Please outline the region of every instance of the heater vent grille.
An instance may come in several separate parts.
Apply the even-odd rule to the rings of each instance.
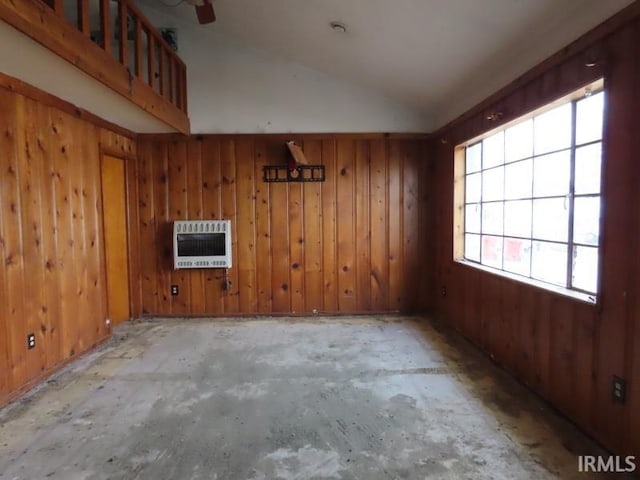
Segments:
[[[206,221],[197,220],[193,221],[174,221],[173,237],[174,269],[195,268],[230,268],[232,264],[231,220],[214,220]]]

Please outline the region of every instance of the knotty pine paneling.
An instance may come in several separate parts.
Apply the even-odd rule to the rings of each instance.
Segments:
[[[637,4],[631,7],[635,17],[608,22],[604,34],[595,29],[586,37],[515,82],[515,87],[506,87],[504,96],[495,96],[434,135],[430,145],[430,167],[434,172],[428,179],[435,198],[434,214],[430,221],[434,222],[435,286],[431,291],[435,311],[527,385],[542,395],[584,429],[616,453],[640,457],[640,303],[640,257],[636,244],[640,232],[639,147],[640,127],[636,117],[640,107],[640,52],[636,47],[640,42],[640,23]],[[602,244],[599,304],[594,306],[541,289],[453,262],[453,170],[455,145],[498,126],[486,119],[488,113],[502,110],[509,121],[600,76],[604,76],[606,95]],[[625,405],[612,402],[611,387],[613,374],[627,379],[628,395]],[[585,66],[586,52],[597,52],[598,65],[592,69]]]
[[[323,257],[322,230],[323,213],[322,208],[322,185],[318,183],[304,184],[303,238],[308,239],[304,244],[304,290],[305,312],[313,309],[315,305],[320,305],[323,301],[323,288],[322,261]],[[308,140],[305,144],[305,155],[310,164],[318,164],[322,162],[322,144],[320,140]]]
[[[625,348],[627,372],[634,380],[629,384],[629,393],[630,403],[627,409],[628,419],[628,426],[624,438],[625,445],[630,445],[637,458],[640,453],[640,437],[638,433],[640,429],[640,302],[640,286],[636,280],[640,271],[640,250],[635,246],[631,251],[631,262],[627,264],[630,276],[628,280],[633,288],[630,290],[632,297],[630,309]],[[638,188],[635,189],[633,216],[633,229],[630,233],[634,239],[640,238],[640,202],[637,198]],[[637,187],[640,175],[638,171],[637,161],[640,156],[640,143],[638,143],[636,134],[630,155],[636,160],[632,178]],[[640,94],[637,85],[640,80],[640,59],[636,59],[636,67],[635,74],[636,82],[635,99],[632,110],[637,113],[640,109]],[[635,46],[640,42],[640,22],[635,22]],[[590,325],[588,330],[583,331],[583,335],[589,335],[595,326]],[[637,121],[634,125],[637,133]]]
[[[100,174],[100,149],[128,156],[135,155],[135,142],[85,119],[63,102],[2,76],[3,85],[0,89],[0,260],[0,405],[4,404],[18,392],[40,380],[66,362],[89,350],[110,334],[105,324],[106,312],[105,277]],[[27,350],[27,336],[35,333],[36,348]],[[3,87],[9,81],[11,88]]]
[[[281,135],[206,135],[191,138],[170,136],[140,136],[138,140],[138,215],[140,222],[140,256],[143,312],[147,315],[217,315],[327,312],[332,313],[353,313],[425,310],[429,278],[419,269],[430,253],[430,230],[419,228],[419,219],[428,217],[428,200],[425,140],[417,138],[385,139],[382,135],[363,136],[299,135],[290,137],[301,145],[309,161],[326,165],[326,183],[263,183],[262,166],[286,163],[289,154]],[[171,221],[181,219],[232,219],[234,264],[228,273],[229,289],[222,288],[225,279],[223,270],[172,270]],[[170,297],[171,284],[179,285],[179,296]]]

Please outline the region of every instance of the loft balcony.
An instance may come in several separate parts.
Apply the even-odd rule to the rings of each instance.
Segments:
[[[19,77],[12,70],[25,71],[25,81],[85,108],[82,102],[57,93],[71,91],[74,87],[55,85],[77,81],[77,73],[70,72],[69,63],[90,77],[101,85],[96,87],[104,92],[106,87],[111,91],[103,95],[102,106],[92,112],[101,115],[100,109],[110,110],[111,118],[105,118],[135,131],[175,131],[188,134],[190,129],[187,109],[186,66],[169,44],[164,40],[159,32],[130,0],[0,0],[0,38],[15,45],[14,51],[5,48],[4,58],[0,58],[5,73]],[[41,46],[65,60],[66,73],[52,70],[38,74],[37,63],[44,64],[38,52],[43,50]],[[125,117],[134,110],[130,124],[119,119],[118,115]],[[78,87],[78,94],[88,90]]]

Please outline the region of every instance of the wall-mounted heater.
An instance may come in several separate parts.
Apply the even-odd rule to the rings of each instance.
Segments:
[[[232,253],[231,224],[230,220],[211,220],[207,221],[175,221],[173,231],[174,269],[196,268],[230,268],[232,264]]]

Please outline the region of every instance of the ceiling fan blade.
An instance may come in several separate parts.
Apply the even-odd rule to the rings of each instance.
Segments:
[[[200,24],[206,24],[215,22],[216,18],[215,14],[211,0],[204,0],[202,5],[196,5],[195,8],[198,20]]]

